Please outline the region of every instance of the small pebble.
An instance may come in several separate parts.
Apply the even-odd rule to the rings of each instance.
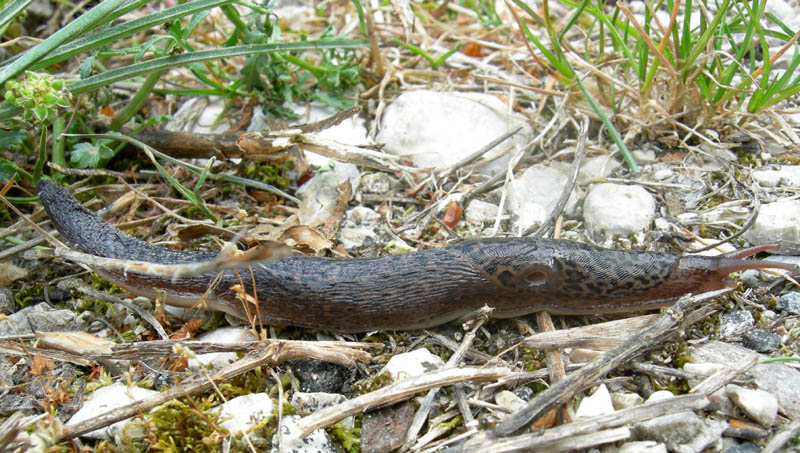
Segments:
[[[282,418],[280,427],[281,435],[279,438],[277,431],[273,438],[271,453],[287,452],[298,453],[334,453],[340,451],[324,429],[318,429],[313,431],[307,436],[301,439],[299,436],[299,428],[296,426],[301,416],[293,415],[286,415]]]
[[[800,314],[800,292],[790,292],[783,295],[779,298],[775,308],[780,311],[785,312],[792,315],[796,315]]]
[[[407,431],[413,421],[414,409],[411,403],[407,401],[395,405],[368,412],[364,415],[361,430],[361,453],[388,453],[395,450],[404,443]]]
[[[512,411],[516,411],[525,406],[526,402],[518,396],[511,392],[506,390],[498,392],[495,396],[495,403],[500,406],[507,409]]]
[[[219,426],[225,429],[230,433],[236,433],[245,432],[260,422],[263,418],[268,418],[273,416],[272,412],[274,404],[268,394],[264,393],[254,393],[233,398],[214,409],[220,413],[220,418],[222,421]]]
[[[488,222],[492,222],[496,219],[499,207],[497,205],[480,200],[475,199],[475,200],[470,201],[465,212],[465,218],[469,223],[479,225]]]
[[[601,241],[612,236],[618,236],[627,237],[640,232],[648,230],[655,215],[655,197],[641,186],[633,186],[604,183],[592,185],[589,190],[583,204],[585,222],[588,231],[596,240]]]
[[[757,440],[766,437],[770,432],[761,427],[752,423],[737,419],[732,419],[728,421],[729,427],[725,430],[724,435],[726,436],[740,438],[740,439]]]
[[[393,356],[388,362],[384,368],[384,372],[388,372],[394,381],[399,381],[406,378],[416,376],[438,369],[444,365],[443,361],[440,357],[433,355],[427,348],[421,348],[413,351]]]
[[[743,347],[759,352],[767,352],[776,350],[781,347],[781,341],[780,336],[768,331],[761,329],[751,329],[751,330],[743,334],[741,339]]]
[[[724,449],[724,453],[761,453],[761,448],[757,445],[751,442],[743,442],[725,450]]]
[[[778,400],[771,394],[762,390],[755,390],[749,389],[732,384],[728,384],[725,389],[727,395],[736,406],[746,413],[749,417],[763,426],[768,428],[773,425],[777,416],[778,406]]]
[[[576,418],[589,418],[597,416],[610,414],[614,412],[614,407],[610,395],[606,386],[601,384],[592,395],[583,399],[578,408],[575,415]]]
[[[754,325],[754,319],[751,313],[745,310],[736,310],[723,314],[720,318],[720,324],[718,330],[718,336],[723,339],[738,335],[750,328]]]

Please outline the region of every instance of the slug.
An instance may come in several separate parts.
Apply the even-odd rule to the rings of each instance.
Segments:
[[[238,269],[177,278],[99,270],[98,274],[133,293],[153,298],[163,294],[170,305],[218,310],[242,319],[253,316],[270,325],[289,325],[343,332],[424,328],[452,321],[486,305],[494,307],[493,317],[506,318],[542,311],[558,314],[587,314],[636,311],[663,307],[686,293],[698,293],[730,287],[729,273],[750,269],[798,269],[794,265],[775,262],[742,260],[750,255],[776,247],[762,246],[741,250],[726,257],[682,256],[672,254],[610,250],[571,241],[523,238],[469,239],[441,248],[369,259],[333,259],[298,255],[257,263]],[[41,180],[36,190],[56,229],[71,246],[83,252],[102,257],[166,264],[179,264],[211,260],[218,256],[214,253],[176,251],[157,247],[128,235],[88,211],[65,190],[52,181]],[[236,290],[240,284],[249,296],[244,304]]]

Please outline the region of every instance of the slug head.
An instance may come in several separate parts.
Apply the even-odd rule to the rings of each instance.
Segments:
[[[680,258],[670,279],[666,284],[686,287],[685,292],[701,293],[726,288],[735,287],[735,282],[728,278],[731,273],[749,270],[783,269],[793,273],[798,273],[798,267],[792,264],[770,261],[750,261],[742,259],[760,252],[770,250],[776,250],[775,246],[765,245],[739,250],[727,256],[721,257],[686,256]]]

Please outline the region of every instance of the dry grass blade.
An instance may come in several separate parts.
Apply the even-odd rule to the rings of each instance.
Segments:
[[[494,368],[451,368],[436,371],[400,381],[388,386],[334,406],[330,406],[300,420],[297,425],[300,437],[306,437],[314,430],[331,425],[342,419],[365,411],[369,409],[382,406],[406,399],[417,393],[443,386],[468,381],[479,382],[493,380],[508,375],[510,371],[506,368],[492,367]]]
[[[539,350],[559,349],[579,347],[602,350],[616,347],[626,340],[632,332],[640,331],[655,322],[659,315],[646,315],[637,317],[578,327],[569,329],[555,330],[547,332],[536,333],[525,338],[524,343],[526,347]]]
[[[660,345],[667,339],[677,334],[681,328],[698,320],[698,314],[691,312],[703,301],[708,300],[730,291],[726,289],[694,296],[681,298],[652,325],[632,336],[620,346],[608,352],[538,395],[521,410],[502,421],[490,434],[494,437],[504,437],[512,435],[520,430],[552,408],[568,402],[577,391],[591,385],[610,371],[621,365],[626,363],[638,355]],[[704,309],[699,308],[703,313],[708,314]]]
[[[480,434],[467,442],[463,447],[452,451],[467,452],[486,452],[501,453],[539,449],[539,451],[559,451],[582,447],[576,447],[570,444],[557,447],[559,442],[579,436],[588,435],[591,442],[591,434],[605,430],[615,428],[669,414],[677,413],[689,410],[698,410],[707,406],[710,402],[706,395],[700,394],[678,396],[674,398],[618,411],[612,414],[594,417],[559,426],[543,432],[528,433],[504,439]],[[589,446],[607,442],[597,438],[597,442],[588,444]]]
[[[182,382],[170,389],[159,394],[115,409],[96,417],[74,425],[65,425],[62,439],[72,438],[98,429],[147,411],[173,399],[209,391],[214,388],[215,383],[220,383],[259,367],[266,366],[274,366],[288,360],[293,360],[303,358],[312,358],[339,363],[353,363],[353,360],[363,360],[364,356],[357,351],[347,348],[339,348],[328,345],[319,345],[312,342],[288,342],[282,341],[269,343],[259,351],[253,352],[216,372],[212,373],[210,379],[205,378],[191,379]]]

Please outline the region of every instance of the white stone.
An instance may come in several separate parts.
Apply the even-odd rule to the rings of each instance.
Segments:
[[[611,394],[611,399],[615,410],[620,410],[629,408],[634,407],[640,405],[644,402],[643,398],[639,395],[635,393],[626,391],[620,392],[615,392]]]
[[[520,177],[508,184],[508,199],[507,208],[508,212],[516,217],[515,230],[523,231],[534,225],[541,224],[555,207],[567,182],[569,170],[567,166],[554,165],[548,166],[537,164],[524,171]],[[568,214],[573,214],[578,201],[574,189],[564,210]]]
[[[525,400],[524,400],[512,392],[505,390],[498,392],[495,396],[495,403],[504,408],[515,412],[525,406],[526,404]]]
[[[711,375],[726,367],[720,364],[704,362],[706,363],[695,363],[689,362],[684,364],[683,369],[687,372],[699,374],[703,376],[703,378],[690,378],[688,381],[690,387],[694,387]]]
[[[583,399],[578,408],[575,415],[576,418],[588,418],[597,416],[610,414],[614,412],[614,409],[611,397],[606,386],[601,384],[592,395]]]
[[[499,207],[497,205],[480,200],[475,199],[470,201],[465,212],[465,219],[470,223],[479,225],[488,222],[492,222],[496,219]]]
[[[296,424],[301,418],[296,415],[291,415],[282,417],[279,429],[280,435],[277,432],[273,438],[271,453],[334,453],[339,451],[324,429],[318,429],[313,431],[307,436],[301,439],[299,436],[299,429]]]
[[[363,191],[367,193],[383,194],[389,192],[391,189],[399,184],[398,180],[383,172],[365,174],[362,178],[362,183]]]
[[[606,352],[593,349],[583,348],[573,348],[571,352],[568,353],[568,356],[571,363],[587,363],[592,361],[603,355]]]
[[[124,406],[133,402],[142,400],[159,393],[159,392],[138,387],[128,387],[120,382],[95,390],[82,405],[81,409],[72,416],[66,426],[70,427],[87,420],[94,418],[111,410]],[[119,435],[123,435],[131,439],[142,439],[146,435],[141,423],[131,419],[127,419],[82,435],[84,437],[103,440],[110,440]]]
[[[780,172],[772,170],[766,170],[762,171],[756,171],[752,173],[752,177],[760,186],[765,187],[772,188],[776,187],[780,184],[781,180]]]
[[[721,338],[728,338],[737,336],[748,330],[754,325],[755,321],[752,313],[746,310],[734,310],[723,314],[720,318],[720,323],[718,329],[718,336]]]
[[[617,235],[625,237],[648,230],[655,215],[655,198],[642,187],[605,183],[591,186],[584,202],[584,219],[586,223],[587,229],[594,238],[599,241],[611,235]]]
[[[800,166],[796,165],[786,165],[778,169],[764,170],[760,170],[752,172],[752,178],[762,186],[767,187],[775,187],[780,186],[795,187],[800,185]]]
[[[665,444],[670,451],[681,453],[691,453],[703,451],[709,446],[719,441],[723,432],[727,427],[727,422],[721,420],[703,419],[693,412],[688,411],[659,417],[647,421],[634,424],[633,431],[639,440],[653,440]]]
[[[657,181],[663,181],[672,177],[674,174],[673,170],[668,168],[664,168],[664,169],[657,170],[653,175],[653,179]]]
[[[198,340],[203,341],[221,343],[235,343],[253,341],[256,339],[247,328],[233,327],[222,327],[198,336]],[[233,352],[221,352],[219,353],[197,354],[195,358],[189,359],[188,366],[190,369],[197,370],[202,367],[217,370],[222,368],[238,360],[237,353]]]
[[[637,163],[648,163],[656,161],[656,155],[654,151],[650,149],[645,150],[635,150],[631,152],[632,156]]]
[[[353,195],[359,186],[360,180],[360,173],[355,165],[348,163],[338,163],[330,161],[333,165],[329,171],[324,171],[317,174],[297,190],[297,195],[303,198],[298,215],[300,223],[304,225],[316,225],[325,221],[334,214],[340,195],[338,186],[349,180]]]
[[[347,163],[336,162],[329,159],[327,163],[331,165],[329,170],[319,172],[299,188],[296,193],[300,196],[304,196],[307,194],[316,194],[321,190],[327,188],[335,188],[344,182],[349,180],[353,193],[358,189],[360,182],[360,174],[357,167],[353,164]]]
[[[778,399],[780,412],[789,418],[794,419],[800,416],[800,371],[781,363],[759,363],[746,373],[744,378],[756,388],[766,391]],[[739,363],[753,355],[753,351],[733,344],[717,341],[711,341],[688,348],[690,360],[698,362],[714,362],[726,365]],[[766,359],[766,356],[759,354],[760,360]]]
[[[291,399],[291,405],[296,414],[304,417],[310,415],[319,410],[340,404],[346,401],[345,395],[320,392],[294,392]],[[348,428],[354,428],[354,417],[350,416],[336,423]]]
[[[579,183],[595,178],[608,177],[622,165],[610,155],[603,155],[589,158],[584,161],[579,171],[578,178]]]
[[[777,399],[771,394],[762,390],[756,390],[744,388],[733,384],[728,384],[725,389],[727,395],[736,406],[746,413],[749,417],[763,426],[769,428],[773,425],[777,417],[778,405]]]
[[[669,391],[665,390],[661,390],[653,393],[647,398],[646,403],[653,403],[665,400],[674,398],[676,396]]]
[[[172,116],[174,118],[165,125],[165,129],[171,131],[184,131],[198,134],[211,133],[221,133],[227,131],[229,127],[228,122],[224,121],[217,122],[219,115],[225,110],[225,100],[217,96],[210,96],[208,97],[194,97],[184,102]]]
[[[378,242],[379,238],[372,228],[366,227],[344,227],[339,230],[338,235],[338,240],[347,251],[354,250],[372,245]]]
[[[347,211],[345,218],[346,224],[355,226],[362,225],[376,225],[381,221],[381,216],[375,210],[362,206],[358,206]]]
[[[416,166],[423,168],[442,168],[456,163],[519,125],[525,125],[525,118],[516,114],[509,115],[507,106],[495,96],[482,94],[444,93],[422,90],[403,93],[384,112],[381,123],[381,129],[376,138],[378,142],[385,144],[385,151],[412,160]],[[497,146],[483,157],[488,158],[495,156],[515,142],[520,145],[525,143],[529,134],[523,132]],[[507,156],[495,162],[486,169],[489,174],[504,170],[508,160]]]
[[[406,378],[416,376],[441,368],[444,364],[443,360],[439,357],[434,355],[426,348],[421,348],[413,351],[396,355],[389,360],[382,371],[388,373],[391,378],[395,381],[399,381]]]
[[[750,242],[756,244],[778,243],[782,242],[795,243],[800,242],[800,200],[786,198],[773,202],[762,205],[758,216],[753,226],[746,234]]]
[[[627,442],[617,449],[617,453],[667,453],[667,449],[665,444],[652,441],[638,441],[634,442]]]
[[[218,425],[232,434],[236,434],[247,431],[261,422],[262,420],[273,416],[274,403],[267,393],[258,393],[240,396],[232,399],[222,404],[213,410],[219,411],[221,423]]]
[[[368,137],[368,133],[364,118],[359,115],[354,115],[345,119],[338,124],[315,133],[322,138],[335,141],[344,144],[359,146],[373,143]],[[317,122],[330,117],[340,111],[321,102],[315,101],[307,105],[303,104],[293,104],[289,106],[300,118],[294,121],[292,125]],[[305,155],[308,162],[315,166],[324,166],[329,158],[306,150]]]

